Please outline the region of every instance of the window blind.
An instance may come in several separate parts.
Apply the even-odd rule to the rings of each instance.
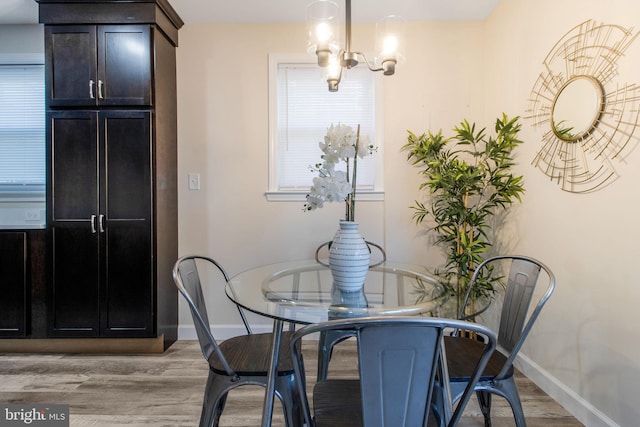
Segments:
[[[319,146],[331,124],[344,124],[356,129],[359,123],[361,127],[361,135],[369,136],[371,145],[376,146],[375,129],[375,85],[374,74],[364,67],[348,70],[341,81],[339,91],[332,93],[328,91],[326,81],[316,64],[294,64],[280,63],[277,68],[278,78],[278,100],[277,173],[278,191],[307,191],[312,184],[313,179],[317,174],[312,172],[309,167],[321,162],[321,151]],[[375,156],[369,156],[358,160],[357,188],[361,190],[373,190],[375,183]]]
[[[30,184],[45,185],[45,112],[44,89],[44,65],[0,65],[0,192],[8,186]]]

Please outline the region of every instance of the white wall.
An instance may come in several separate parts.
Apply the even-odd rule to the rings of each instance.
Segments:
[[[639,336],[631,319],[640,298],[634,266],[640,227],[637,217],[640,150],[632,151],[620,169],[621,176],[614,184],[591,194],[579,195],[563,192],[531,164],[542,136],[523,119],[522,146],[518,153],[518,171],[524,175],[526,189],[523,204],[515,209],[506,228],[513,251],[540,258],[556,272],[558,289],[545,309],[524,350],[522,368],[586,424],[632,426],[640,419],[636,396],[640,395],[640,347],[634,339]],[[302,213],[302,202],[266,202],[268,169],[268,53],[302,53],[305,48],[305,30],[303,25],[186,25],[181,31],[178,53],[180,213],[180,254],[199,252],[216,257],[232,275],[252,266],[312,256],[315,246],[334,234],[343,206],[330,206],[312,213]],[[412,222],[409,206],[420,197],[418,172],[406,162],[406,153],[400,151],[408,129],[417,132],[451,128],[464,118],[490,128],[499,114],[526,116],[527,100],[549,50],[570,28],[587,19],[639,28],[640,4],[635,0],[598,1],[594,0],[505,0],[486,22],[409,24],[408,60],[398,67],[396,76],[384,79],[384,125],[385,201],[360,203],[357,216],[368,239],[384,243],[390,259],[436,266],[442,258]],[[640,80],[640,43],[638,39],[620,62],[621,77]],[[371,51],[371,26],[354,27],[354,48]],[[188,172],[199,172],[203,178],[201,191],[187,191]],[[230,305],[220,297],[218,321],[232,325]],[[189,314],[181,307],[181,326],[190,325]]]
[[[22,55],[27,54],[37,54],[44,55],[44,27],[38,24],[23,25],[0,25],[0,54],[18,54]]]

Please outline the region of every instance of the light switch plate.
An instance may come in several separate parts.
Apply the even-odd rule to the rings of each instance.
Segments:
[[[199,190],[200,188],[200,174],[198,173],[189,173],[188,176],[188,186],[189,190]]]

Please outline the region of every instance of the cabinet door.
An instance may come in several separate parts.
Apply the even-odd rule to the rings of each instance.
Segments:
[[[83,25],[79,26],[45,26],[45,49],[47,58],[45,62],[46,74],[47,100],[49,106],[93,106],[97,104],[96,92],[97,88],[96,33],[96,27],[92,25]]]
[[[49,335],[54,336],[99,336],[99,299],[100,243],[98,225],[98,173],[99,157],[97,131],[97,113],[85,111],[48,112],[49,127],[48,146],[49,171],[47,195],[48,199],[49,233],[49,272],[48,313]]]
[[[26,335],[27,323],[27,232],[0,232],[0,292],[2,296],[0,300],[0,337],[20,337]]]
[[[103,336],[154,336],[154,287],[152,245],[152,152],[151,113],[135,111],[117,112],[104,112],[100,114],[101,129],[100,133],[104,139],[103,184],[101,198],[101,212],[105,213],[103,292],[101,311],[101,327]]]
[[[98,26],[98,92],[99,104],[103,106],[117,106],[134,105],[147,106],[151,105],[151,46],[150,27],[146,25],[118,25],[114,26]]]
[[[154,287],[152,247],[152,154],[151,113],[136,111],[107,111],[103,112],[66,111],[49,113],[51,133],[49,206],[51,230],[51,282],[49,323],[51,336],[154,336]]]
[[[93,215],[97,215],[99,210],[98,189],[99,154],[98,149],[98,113],[94,111],[57,111],[48,113],[49,125],[47,129],[49,145],[47,155],[50,163],[47,195],[50,199],[48,214],[50,223],[55,224],[61,221],[83,222],[89,227]]]
[[[86,25],[69,25],[53,26],[47,25],[45,29],[45,37],[47,93],[47,102],[50,107],[75,106],[152,106],[151,75],[152,65],[151,42],[151,31],[149,25],[108,25],[104,26]]]

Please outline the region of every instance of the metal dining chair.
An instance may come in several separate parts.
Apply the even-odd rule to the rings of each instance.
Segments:
[[[378,316],[328,321],[303,327],[294,334],[290,342],[298,389],[304,412],[306,425],[310,427],[359,427],[404,427],[427,426],[429,421],[448,426],[456,426],[473,391],[475,383],[496,346],[496,335],[486,327],[458,320],[431,318]],[[313,388],[313,416],[311,412],[305,381],[305,368],[301,353],[301,340],[309,334],[336,330],[351,332],[357,338],[359,379],[327,379],[317,382]],[[441,377],[447,378],[442,371],[441,346],[445,328],[469,328],[485,338],[484,349],[479,353],[465,392],[460,397],[450,419],[444,419]]]
[[[492,355],[475,388],[480,407],[484,417],[486,427],[491,426],[491,394],[498,394],[508,401],[513,411],[515,422],[518,427],[525,427],[526,423],[515,381],[513,363],[543,307],[555,289],[555,278],[551,270],[541,262],[530,257],[514,255],[515,256],[498,256],[487,259],[476,268],[460,312],[461,319],[469,301],[473,286],[482,272],[491,267],[494,272],[500,272],[497,263],[507,261],[508,273],[498,333],[498,350]],[[482,348],[480,341],[455,334],[444,339],[452,397],[454,401],[462,396],[472,370],[468,359],[472,359]],[[546,290],[533,306],[534,292],[539,282],[541,270],[548,281]]]
[[[270,364],[272,333],[252,334],[243,313],[239,307],[240,314],[247,330],[247,335],[238,336],[222,341],[219,345],[215,340],[211,330],[202,285],[203,277],[209,287],[223,286],[229,279],[227,272],[214,260],[204,256],[193,255],[179,258],[173,267],[173,276],[175,284],[189,306],[203,355],[209,364],[209,372],[205,390],[199,427],[217,426],[225,405],[228,392],[237,387],[247,385],[257,385],[266,387],[268,369]],[[293,365],[289,348],[290,332],[283,332],[282,336],[275,392],[281,401],[285,415],[285,422],[288,427],[300,426],[302,419],[300,400],[296,390]]]

